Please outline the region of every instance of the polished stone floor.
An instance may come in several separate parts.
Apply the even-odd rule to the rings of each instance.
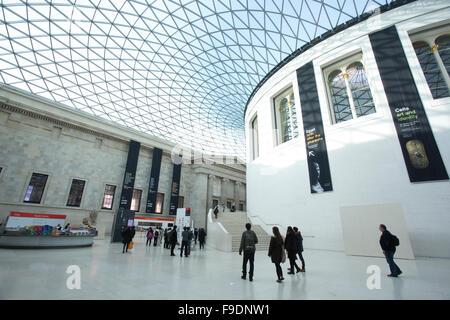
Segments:
[[[193,250],[190,258],[170,257],[168,250],[158,247],[145,247],[145,243],[136,243],[134,252],[122,254],[121,245],[98,240],[92,248],[27,250],[0,249],[0,299],[450,299],[450,259],[435,259],[399,260],[398,262],[404,273],[400,278],[393,279],[386,277],[388,269],[385,259],[349,256],[341,252],[309,250],[304,253],[308,271],[304,274],[284,275],[286,280],[281,284],[275,283],[275,269],[265,252],[257,252],[255,260],[256,266],[254,282],[241,280],[241,257],[236,253],[226,253],[207,248],[206,251]],[[66,281],[69,276],[66,272],[69,265],[78,265],[81,271],[81,289],[67,289]],[[369,290],[366,284],[369,274],[365,273],[369,265],[377,265],[381,268],[380,289]],[[285,273],[288,265],[284,264],[283,269]]]

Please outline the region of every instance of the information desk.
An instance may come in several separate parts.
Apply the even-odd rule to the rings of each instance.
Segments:
[[[12,248],[17,249],[21,248],[26,249],[36,249],[63,248],[86,247],[92,246],[94,237],[90,236],[68,236],[64,235],[58,236],[51,236],[25,235],[22,233],[17,233],[9,232],[6,234],[0,235],[0,248]]]

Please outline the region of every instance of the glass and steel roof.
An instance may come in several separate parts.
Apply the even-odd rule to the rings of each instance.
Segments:
[[[245,158],[244,110],[247,100],[255,87],[271,69],[305,43],[349,20],[390,2],[386,0],[197,0],[158,0],[154,1],[136,0],[47,0],[13,1],[1,0],[0,25],[0,81],[4,83],[131,128],[208,153],[214,152]]]

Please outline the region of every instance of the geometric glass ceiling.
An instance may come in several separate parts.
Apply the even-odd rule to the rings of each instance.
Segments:
[[[245,159],[244,109],[252,90],[268,72],[291,53],[316,37],[351,19],[391,1],[357,0],[265,0],[137,1],[112,0],[2,1],[0,7],[0,82],[112,121],[118,124],[208,153],[232,155]]]

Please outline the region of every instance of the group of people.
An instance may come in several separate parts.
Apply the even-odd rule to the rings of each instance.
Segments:
[[[282,269],[280,264],[286,260],[286,251],[290,262],[290,266],[288,274],[295,274],[294,269],[297,272],[305,272],[305,262],[302,254],[303,250],[303,238],[298,228],[289,226],[284,240],[281,235],[278,227],[272,227],[273,235],[270,242],[268,253],[268,255],[276,266],[277,282],[284,281]],[[256,233],[251,228],[251,224],[247,222],[246,229],[242,234],[239,252],[240,255],[244,254],[243,259],[242,276],[241,278],[245,280],[247,276],[247,264],[250,263],[249,276],[249,280],[253,282],[254,268],[254,258],[258,239]],[[297,256],[298,255],[302,263],[302,267],[301,268],[296,264]]]
[[[195,228],[193,231],[188,227],[184,227],[181,233],[181,248],[180,257],[182,257],[184,252],[185,257],[189,257],[192,241],[194,241],[195,246],[199,240],[199,248],[200,250],[204,249],[205,242],[206,238],[206,232],[204,228],[199,229]],[[178,241],[177,242],[178,237],[176,227],[175,225],[169,236],[170,240],[171,248],[171,256],[175,256],[173,251]]]
[[[155,230],[154,230],[150,227],[147,231],[146,237],[147,241],[146,242],[146,246],[151,245],[152,239],[153,239],[154,246],[158,246],[158,239],[162,238],[161,239],[159,243],[160,244],[162,244],[162,239],[164,239],[164,247],[167,248],[168,246],[168,234],[170,230],[169,228],[164,229],[160,228],[155,228]]]
[[[164,240],[164,248],[171,250],[171,256],[175,256],[174,251],[175,248],[178,243],[177,226],[172,227],[174,228],[167,228],[163,230],[162,228],[156,228],[154,229],[150,227],[147,231],[146,236],[146,246],[151,245],[153,239],[153,246],[158,246],[158,238],[161,246],[163,238]],[[181,253],[180,256],[183,256],[183,252],[185,253],[185,257],[189,256],[192,242],[193,240],[196,246],[198,241],[200,245],[200,250],[204,249],[206,237],[206,232],[204,228],[196,229],[192,230],[188,227],[184,227],[182,233]],[[123,253],[127,252],[136,233],[135,226],[127,227],[122,231]]]
[[[280,233],[279,228],[275,226],[272,229],[273,235],[270,242],[268,254],[273,264],[275,264],[277,277],[277,282],[281,282],[284,280],[282,268],[280,264],[286,261],[286,255],[285,250],[287,253],[287,257],[290,263],[290,268],[288,268],[288,274],[295,274],[294,269],[297,272],[305,272],[305,263],[302,252],[303,252],[303,238],[298,228],[289,226],[284,240]],[[301,268],[296,264],[297,256],[298,255],[302,264]]]
[[[213,208],[213,213],[214,213],[216,220],[218,217],[219,210],[219,206],[218,204]],[[230,206],[230,212],[235,212],[236,210],[236,206],[235,202],[232,202]],[[222,204],[222,212],[225,212],[227,205],[224,201]]]
[[[298,228],[289,226],[284,240],[277,226],[272,227],[273,236],[271,238],[268,251],[268,255],[275,266],[277,278],[277,282],[281,283],[284,279],[281,264],[286,261],[286,255],[289,260],[290,266],[288,269],[288,274],[293,274],[301,272],[305,272],[305,262],[303,256],[303,238]],[[258,239],[256,234],[251,228],[251,224],[247,222],[246,229],[242,234],[239,252],[240,256],[243,253],[242,279],[246,280],[247,274],[247,264],[250,263],[249,276],[249,280],[253,282],[254,268],[254,260]],[[380,245],[385,256],[391,272],[388,277],[398,277],[402,272],[398,266],[394,261],[394,255],[399,244],[398,238],[389,232],[384,224],[380,224],[379,229],[382,233],[380,240]],[[194,241],[196,246],[198,240],[200,244],[200,250],[204,249],[206,234],[204,228],[196,229],[192,230],[188,227],[184,227],[181,236],[181,249],[180,256],[189,257],[192,241]],[[164,248],[170,248],[171,256],[175,256],[174,249],[178,243],[177,226],[172,229],[168,228],[164,230],[163,234],[164,240]],[[123,253],[128,252],[129,246],[136,232],[134,226],[125,228],[122,232],[123,246]],[[153,238],[155,247],[157,244],[158,238],[162,232],[162,228],[160,231],[150,228],[147,232],[147,239],[146,246],[150,244]],[[297,255],[302,263],[301,269],[297,264]]]
[[[277,278],[277,282],[281,283],[284,279],[281,264],[286,261],[286,253],[289,260],[290,266],[288,274],[294,274],[300,272],[305,272],[305,262],[303,256],[303,238],[298,228],[289,226],[284,240],[277,226],[272,227],[273,235],[270,242],[268,254],[275,266]],[[240,256],[244,253],[243,259],[242,276],[241,278],[245,280],[247,275],[247,264],[250,263],[249,280],[253,282],[254,268],[254,258],[258,239],[256,233],[251,230],[251,224],[247,222],[246,229],[242,235],[239,252]],[[387,277],[398,277],[402,272],[398,266],[394,261],[394,255],[399,244],[398,238],[389,232],[384,224],[380,224],[379,229],[382,233],[380,240],[380,245],[385,256],[391,272]],[[301,269],[296,262],[298,256],[302,264]]]

